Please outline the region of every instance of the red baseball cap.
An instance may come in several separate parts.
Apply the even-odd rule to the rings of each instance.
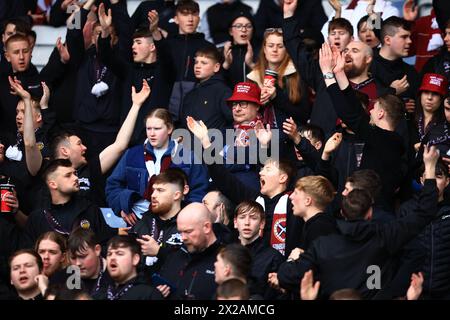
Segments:
[[[442,96],[446,96],[447,95],[448,87],[448,82],[446,78],[439,74],[432,73],[428,73],[423,76],[423,78],[422,83],[420,89],[419,87],[419,92],[425,91],[429,91],[437,93]]]
[[[227,103],[235,102],[240,101],[244,101],[253,102],[257,104],[257,105],[261,105],[260,98],[261,93],[260,89],[258,85],[252,82],[241,82],[237,84],[236,84],[234,88],[232,96],[228,99],[227,98]]]

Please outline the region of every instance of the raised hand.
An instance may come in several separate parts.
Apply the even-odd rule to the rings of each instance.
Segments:
[[[423,158],[423,159],[425,166],[425,179],[434,179],[436,178],[435,169],[436,164],[439,158],[439,150],[434,146],[432,146],[424,145]]]
[[[8,76],[8,78],[11,90],[11,94],[18,96],[23,100],[31,100],[31,96],[30,93],[23,88],[19,80],[18,81],[16,77],[14,77],[14,79],[10,76]]]
[[[322,44],[322,48],[319,51],[319,64],[323,74],[332,72],[336,65],[336,61],[332,51],[331,48],[327,42],[326,42]]]
[[[322,155],[322,159],[325,160],[329,160],[330,157],[333,152],[338,148],[342,141],[342,133],[335,133],[328,139],[325,145]]]
[[[310,271],[305,272],[300,285],[300,295],[302,300],[314,300],[317,298],[320,286],[320,282],[318,280],[315,284],[313,281],[313,274],[312,270],[308,270]]]
[[[390,85],[390,87],[394,88],[396,91],[396,95],[399,95],[405,92],[409,87],[410,86],[407,80],[407,75],[404,76],[404,77],[398,80],[394,80]]]
[[[43,96],[41,97],[40,104],[41,109],[46,109],[48,106],[49,101],[50,97],[50,90],[48,86],[47,86],[45,82],[41,82],[41,85],[43,89]]]
[[[335,62],[335,65],[333,69],[333,73],[337,74],[341,72],[344,72],[345,62],[345,53],[343,52],[341,53],[337,47],[333,45],[331,47],[333,58]]]
[[[265,129],[263,124],[261,121],[257,121],[257,122],[254,129],[255,129],[255,133],[258,140],[263,147],[267,147],[272,137],[272,132],[270,128],[270,124],[267,124]]]
[[[374,12],[374,8],[376,0],[369,0],[368,2],[367,0],[367,4],[366,11],[369,16],[371,16]]]
[[[94,4],[95,2],[95,0],[88,0],[83,4],[83,8],[88,11],[89,11]],[[110,2],[112,3],[113,0]]]
[[[204,148],[209,148],[210,144],[208,133],[208,129],[201,119],[198,123],[194,118],[193,118],[189,116],[186,119],[188,128],[194,135],[196,137],[201,141]]]
[[[157,11],[156,10],[152,10],[148,12],[149,29],[151,33],[155,32],[158,28],[159,20],[159,16]]]
[[[224,52],[223,50],[224,57],[223,69],[229,69],[231,65],[233,60],[232,51],[231,47],[232,45],[231,41],[227,41],[224,46]]]
[[[341,0],[328,0],[329,3],[335,11],[335,15],[334,18],[339,18],[341,17],[342,7],[340,1]]]
[[[422,272],[417,273],[417,274],[413,273],[411,276],[411,280],[409,288],[408,287],[406,298],[407,296],[407,300],[417,300],[420,296],[422,292],[424,279]]]
[[[61,7],[62,11],[67,12],[67,8],[77,0],[65,0],[61,3]]]
[[[296,0],[284,0],[283,5],[283,12],[284,18],[288,18],[293,16],[297,7],[298,3],[298,1]]]
[[[247,40],[247,51],[244,58],[246,65],[250,66],[252,69],[254,66],[253,57],[254,55],[252,46],[249,40]]]
[[[61,37],[58,37],[56,44],[57,49],[59,53],[61,61],[65,64],[69,62],[70,60],[70,55],[67,48],[66,44],[63,44],[61,40]]]
[[[99,21],[103,30],[107,30],[112,24],[112,14],[111,9],[108,9],[108,13],[106,15],[104,3],[100,3],[98,10],[98,13]]]
[[[294,120],[290,117],[284,122],[283,123],[283,131],[290,139],[294,141],[295,145],[296,144],[300,143],[301,137],[301,136],[297,129],[297,126]]]
[[[404,2],[403,9],[403,18],[408,21],[413,21],[417,19],[419,8],[418,6],[414,4],[414,0],[407,0]]]
[[[140,92],[136,92],[136,89],[133,85],[132,88],[132,103],[141,106],[149,96],[151,92],[151,88],[150,87],[145,79],[143,79],[142,88]]]

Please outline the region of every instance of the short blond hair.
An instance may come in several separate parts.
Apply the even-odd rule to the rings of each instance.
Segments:
[[[296,184],[295,188],[299,190],[304,192],[313,198],[315,206],[320,209],[323,210],[331,203],[334,198],[335,190],[333,186],[329,180],[322,176],[307,176],[299,179]]]

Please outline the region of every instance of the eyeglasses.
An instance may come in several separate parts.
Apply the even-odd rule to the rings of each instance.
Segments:
[[[239,101],[237,102],[232,102],[232,109],[238,108],[236,107],[240,105],[241,109],[246,109],[248,106],[248,102],[246,101]]]
[[[236,24],[231,26],[234,28],[235,28],[240,31],[244,28],[247,30],[249,30],[253,29],[253,28],[252,24]]]
[[[277,33],[282,34],[283,34],[283,32],[282,28],[268,28],[265,30],[265,34]]]

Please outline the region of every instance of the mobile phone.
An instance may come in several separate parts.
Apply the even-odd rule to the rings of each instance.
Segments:
[[[169,286],[171,294],[172,292],[173,294],[176,290],[176,286],[172,283],[166,279],[161,276],[160,274],[156,273],[154,273],[151,278],[152,280],[152,284],[155,288],[156,287],[160,285],[165,285]]]

